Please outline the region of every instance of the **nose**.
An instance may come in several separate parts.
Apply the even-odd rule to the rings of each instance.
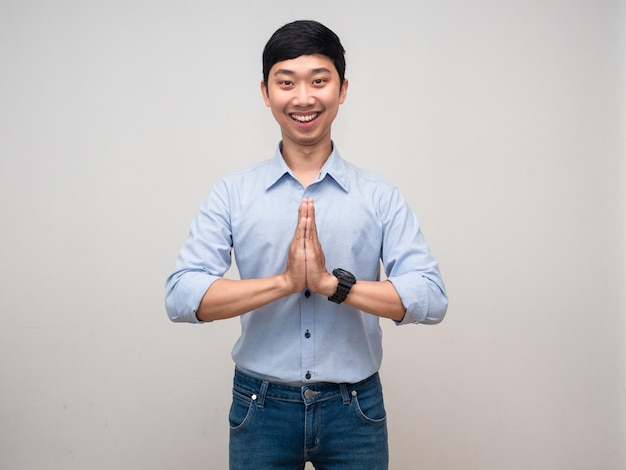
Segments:
[[[295,89],[294,94],[292,101],[293,105],[301,107],[310,106],[315,104],[315,99],[313,89],[305,84],[302,84]]]

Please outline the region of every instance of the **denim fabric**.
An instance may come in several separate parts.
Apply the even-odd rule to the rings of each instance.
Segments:
[[[381,383],[377,373],[356,384],[318,383],[300,386],[287,385],[260,380],[235,370],[232,407],[229,414],[230,428],[230,470],[290,470],[303,469],[308,460],[319,470],[384,470],[388,468],[388,438]]]

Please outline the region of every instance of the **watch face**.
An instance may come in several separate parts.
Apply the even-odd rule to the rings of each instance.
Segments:
[[[352,283],[356,282],[356,280],[353,274],[341,268],[335,268],[337,269],[333,270],[333,275],[334,275],[340,279],[343,279],[347,281]]]

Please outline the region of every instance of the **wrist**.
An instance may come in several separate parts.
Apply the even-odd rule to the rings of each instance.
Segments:
[[[279,292],[279,296],[282,297],[286,296],[302,291],[306,286],[303,282],[301,286],[298,282],[295,282],[293,278],[286,274],[284,273],[277,276],[277,288]]]
[[[319,293],[327,297],[331,297],[337,290],[339,282],[339,279],[331,273],[327,273],[323,291]]]

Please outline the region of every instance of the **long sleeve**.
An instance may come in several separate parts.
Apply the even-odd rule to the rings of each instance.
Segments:
[[[406,315],[399,324],[423,323],[428,324],[436,324],[443,320],[447,310],[448,300],[444,284],[435,258],[431,254],[427,243],[422,233],[418,219],[398,190],[394,189],[389,195],[388,201],[384,201],[381,209],[383,221],[383,242],[382,259],[387,277],[394,285],[406,309]]]
[[[226,188],[223,182],[215,187],[201,206],[191,226],[190,233],[179,254],[174,270],[167,279],[165,293],[165,303],[168,316],[173,322],[181,322],[200,323],[195,314],[202,298],[210,286],[217,280],[223,277],[231,264],[232,241]]]

